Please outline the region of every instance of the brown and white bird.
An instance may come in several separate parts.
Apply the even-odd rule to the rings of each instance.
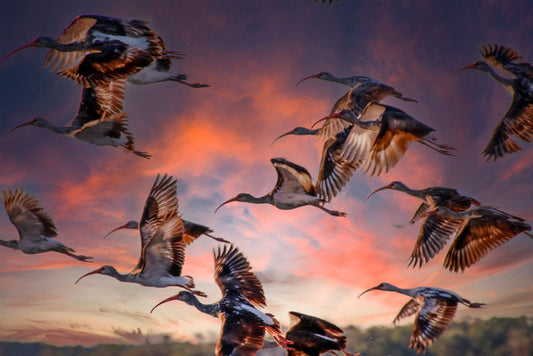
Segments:
[[[308,79],[316,78],[341,84],[350,87],[349,91],[337,100],[330,111],[330,115],[345,109],[350,109],[358,115],[364,108],[369,101],[373,101],[378,102],[390,95],[402,100],[412,102],[417,102],[415,99],[407,98],[390,86],[368,77],[362,76],[357,76],[342,78],[336,77],[326,71],[306,77],[298,82],[297,85]],[[291,135],[315,135],[321,137],[325,140],[336,136],[337,133],[347,128],[351,125],[343,120],[331,117],[318,129],[298,127],[276,138],[273,143],[284,136]],[[366,102],[362,103],[363,95]],[[355,101],[356,97],[362,98]]]
[[[516,63],[515,61],[522,58],[518,53],[510,48],[499,45],[480,45],[479,50],[480,54],[491,64],[495,67],[506,71],[514,76],[514,78],[508,78],[498,75],[485,61],[479,61],[460,69],[459,71],[470,69],[488,73],[492,78],[505,87],[512,96],[512,100],[506,112],[500,122],[493,131],[492,136],[482,154],[487,157],[487,160],[491,159],[495,160],[507,154],[516,152],[521,150],[520,146],[509,136],[513,135],[529,143],[533,141],[533,66],[529,63]]]
[[[313,206],[318,208],[333,216],[347,216],[344,212],[329,210],[321,205],[326,201],[318,197],[310,174],[305,168],[288,161],[283,158],[273,158],[271,161],[275,168],[278,175],[278,179],[276,185],[272,191],[265,195],[260,197],[255,197],[247,193],[240,193],[236,196],[224,202],[218,206],[215,212],[221,207],[226,204],[235,201],[257,204],[262,204],[264,203],[273,205],[279,209],[286,210],[292,209],[307,205]]]
[[[91,262],[93,257],[75,254],[75,250],[62,244],[54,238],[58,235],[56,226],[51,217],[47,214],[42,205],[37,199],[22,190],[8,191],[4,189],[1,195],[7,214],[10,220],[19,232],[19,239],[7,241],[0,239],[0,245],[19,250],[26,254],[34,254],[52,251],[58,252],[84,262]]]
[[[46,119],[41,117],[37,117],[29,121],[19,125],[10,130],[9,133],[19,128],[26,126],[34,126],[44,128],[55,133],[99,146],[105,146],[120,147],[126,152],[131,153],[144,158],[150,158],[150,155],[145,152],[135,150],[133,134],[128,131],[126,114],[122,110],[122,103],[124,96],[125,84],[123,78],[122,80],[112,81],[102,84],[82,88],[82,96],[77,114],[71,122],[65,126],[56,126],[52,124]]]
[[[191,292],[183,291],[162,301],[153,308],[151,312],[161,304],[176,300],[182,301],[193,306],[200,311],[221,320],[221,329],[215,352],[216,356],[245,355],[256,355],[263,345],[264,341],[265,329],[281,347],[287,347],[291,343],[282,336],[280,324],[271,313],[264,313],[256,308],[266,307],[266,300],[261,283],[255,274],[251,271],[251,267],[248,261],[238,249],[232,245],[228,248],[226,244],[223,249],[219,248],[214,254],[215,271],[214,276],[223,296],[218,302],[211,304],[202,304]]]
[[[287,350],[287,356],[318,356],[323,353],[327,352],[335,354],[337,350],[346,356],[356,356],[360,354],[353,355],[346,352],[346,337],[342,329],[335,325],[325,320],[312,316],[301,313],[290,311],[290,327],[285,334],[285,338],[293,343],[289,346],[294,350]]]
[[[390,189],[406,193],[423,201],[418,208],[409,222],[413,223],[422,218],[420,230],[413,250],[410,257],[409,265],[421,267],[424,262],[426,263],[443,249],[448,240],[456,234],[463,220],[462,218],[455,218],[434,213],[425,215],[427,212],[431,211],[437,206],[445,207],[455,212],[462,212],[467,210],[474,206],[481,205],[478,201],[465,193],[453,188],[441,187],[430,187],[422,189],[412,189],[408,187],[400,181],[394,181],[387,185],[377,189],[370,194],[367,199],[379,191]]]
[[[406,289],[399,288],[389,283],[382,283],[377,286],[369,289],[360,294],[359,297],[364,294],[372,290],[392,291],[406,295],[412,298],[408,303],[404,305],[392,323],[397,322],[403,318],[410,316],[416,313],[416,317],[413,330],[408,348],[416,349],[417,353],[421,352],[424,353],[432,344],[447,328],[454,318],[458,303],[465,305],[470,308],[481,308],[485,303],[473,303],[457,294],[451,291],[443,289],[430,287],[421,287]]]
[[[50,67],[52,71],[59,69],[59,74],[72,79],[85,86],[92,86],[106,82],[110,80],[122,79],[132,75],[136,75],[131,82],[135,84],[144,84],[170,80],[177,81],[192,87],[203,87],[208,85],[198,83],[190,84],[185,82],[186,76],[180,74],[176,75],[168,72],[171,60],[182,58],[180,53],[166,50],[163,40],[156,32],[151,29],[146,21],[138,20],[127,21],[116,17],[110,17],[98,15],[80,15],[73,20],[58,36],[55,40],[49,37],[38,37],[32,41],[16,49],[5,57],[4,61],[13,54],[25,48],[32,47],[44,47],[50,49],[44,60],[46,67]]]
[[[365,171],[373,175],[378,175],[394,167],[403,156],[412,142],[418,142],[444,155],[453,156],[452,151],[456,149],[450,146],[437,143],[435,137],[432,133],[434,129],[420,122],[400,109],[372,102],[365,107],[359,118],[352,110],[344,110],[320,120],[325,120],[334,117],[345,120],[364,130],[348,138],[343,147],[342,156],[344,160],[355,162],[364,161]]]
[[[437,216],[443,221],[451,219],[456,219],[460,222],[460,226],[455,234],[455,238],[448,251],[443,264],[446,269],[455,272],[463,271],[484,257],[487,253],[508,241],[520,233],[524,233],[533,239],[533,234],[526,232],[532,230],[531,225],[527,224],[524,219],[507,213],[493,207],[487,206],[475,206],[463,211],[455,211],[443,206],[437,206],[432,210],[425,213],[425,215],[433,216]]]
[[[101,274],[108,275],[120,281],[125,282],[137,283],[145,286],[156,287],[178,286],[186,289],[197,295],[206,296],[203,292],[193,290],[194,284],[192,276],[181,276],[182,267],[185,259],[185,244],[183,240],[184,227],[182,219],[178,215],[178,203],[176,195],[176,180],[165,174],[162,178],[158,175],[151,189],[144,208],[140,224],[140,232],[142,248],[138,264],[132,272],[125,274],[119,273],[113,266],[105,265],[80,277],[76,282],[87,276],[94,274]]]

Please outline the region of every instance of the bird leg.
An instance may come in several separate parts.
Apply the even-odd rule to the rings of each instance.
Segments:
[[[212,235],[206,233],[203,235],[205,235],[217,241],[224,243],[231,243],[231,242],[222,238],[216,237]]]
[[[62,246],[54,251],[61,253],[62,253],[81,261],[86,262],[92,262],[93,258],[94,257],[89,256],[81,255],[74,254],[75,250],[65,246]]]
[[[450,151],[457,151],[457,149],[451,146],[442,144],[438,144],[429,140],[425,139],[422,139],[418,141],[418,142],[444,155],[452,156],[456,156]]]
[[[177,75],[176,77],[172,77],[171,80],[176,81],[180,83],[193,88],[198,88],[209,87],[211,86],[207,84],[197,83],[189,83],[181,79],[177,78]]]
[[[316,205],[312,205],[324,211],[333,216],[340,217],[345,217],[347,214],[344,212],[337,211],[333,210],[330,210],[318,204]]]

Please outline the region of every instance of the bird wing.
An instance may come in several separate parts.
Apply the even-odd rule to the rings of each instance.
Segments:
[[[57,42],[63,44],[68,44],[77,42],[81,42],[85,40],[90,29],[97,23],[98,19],[90,15],[80,15],[73,20],[58,36],[56,39]],[[73,65],[88,52],[85,50],[79,51],[63,52],[56,50],[50,49],[44,59],[44,67],[50,67],[50,71],[62,70]]]
[[[410,223],[412,224],[419,220],[423,214],[429,210],[430,206],[430,205],[424,202],[423,201],[413,215],[414,216],[410,219]]]
[[[127,117],[124,112],[117,115],[105,116],[96,120],[87,121],[79,128],[72,131],[72,135],[81,140],[97,145],[109,145],[109,139],[119,140],[123,134],[130,139],[134,136],[127,130]]]
[[[507,153],[513,153],[521,149],[518,145],[509,135],[514,135],[527,142],[533,142],[533,95],[528,94],[526,90],[522,91],[518,91],[514,87],[513,99],[503,118],[494,130],[488,144],[483,151],[483,155],[487,156],[487,160],[491,159],[495,160],[500,157],[502,157]]]
[[[36,241],[41,240],[43,236],[50,237],[57,237],[57,229],[51,217],[45,212],[43,207],[39,201],[35,198],[22,190],[8,191],[4,189],[2,193],[2,199],[4,203],[7,215],[9,216],[10,221],[14,224],[18,231],[21,239]]]
[[[187,246],[193,242],[199,237],[204,234],[208,234],[214,232],[209,227],[199,224],[194,223],[183,219],[185,231],[184,234],[184,240],[185,246]]]
[[[324,335],[335,336],[339,336],[344,334],[343,330],[337,326],[327,321],[320,318],[293,311],[289,312],[290,317],[291,327],[292,328],[300,324],[304,328],[312,330],[315,332],[322,331]]]
[[[505,70],[510,73],[517,75],[517,69],[520,68],[520,64],[513,63],[513,61],[523,58],[517,52],[510,48],[505,46],[497,45],[484,44],[479,46],[478,49],[483,58],[488,62],[495,67]]]
[[[223,296],[229,293],[235,293],[241,295],[254,305],[260,307],[266,307],[266,300],[261,283],[255,274],[251,271],[251,267],[248,261],[243,255],[235,246],[231,245],[228,250],[227,245],[222,249],[219,247],[217,252],[214,254],[215,264],[215,279],[222,292]]]
[[[343,147],[350,132],[350,128],[340,131],[335,137],[328,139],[324,144],[320,166],[316,184],[316,190],[319,197],[328,202],[337,195],[350,179],[353,173],[359,166],[358,162],[355,162],[345,159],[342,153]]]
[[[165,276],[169,274],[173,276],[180,276],[185,257],[185,245],[183,241],[184,228],[182,219],[177,215],[177,211],[174,210],[161,217],[152,219],[144,226],[152,231],[152,232],[147,242],[143,247],[138,267],[141,273],[156,276]]]
[[[420,295],[419,295],[415,298],[413,298],[406,303],[402,308],[398,314],[393,321],[393,324],[395,324],[399,321],[404,318],[412,315],[418,312],[421,308],[424,302],[424,297]]]
[[[148,243],[148,241],[155,231],[152,221],[156,221],[166,215],[173,211],[178,211],[177,184],[177,180],[170,176],[165,175],[160,177],[159,173],[151,188],[145,203],[140,221],[141,243],[143,247]]]
[[[437,297],[425,298],[423,297],[423,305],[417,315],[410,341],[409,348],[416,348],[418,354],[419,351],[425,352],[426,348],[430,347],[434,340],[439,337],[453,320],[457,307],[457,301]]]
[[[258,318],[247,318],[237,314],[222,315],[221,333],[216,348],[216,355],[231,355],[254,356],[262,347],[264,342],[265,326]]]
[[[424,261],[426,263],[438,253],[444,246],[452,235],[454,235],[460,227],[463,220],[461,219],[456,219],[439,215],[432,215],[424,219],[421,226],[416,243],[410,257],[409,265],[417,266],[421,267]]]
[[[462,271],[478,261],[491,250],[500,246],[511,239],[519,233],[531,230],[531,226],[525,222],[520,218],[490,207],[481,207],[476,210],[484,216],[470,219],[461,231],[459,231],[445,258],[444,267],[455,272]]]
[[[122,112],[126,89],[125,85],[126,79],[117,79],[100,85],[85,87],[82,90],[82,95],[77,115],[71,122],[69,125],[72,127],[80,128],[88,122],[99,119],[106,116],[117,115]]]
[[[347,128],[351,126],[351,124],[341,119],[333,118],[329,118],[325,122],[315,135],[321,136],[325,139],[331,138],[336,136],[336,134]],[[349,91],[341,97],[335,102],[330,111],[330,115],[335,113],[344,109],[348,109],[348,102],[350,91]]]
[[[114,40],[99,44],[98,51],[88,54],[82,59],[78,65],[58,72],[58,74],[76,81],[76,83],[86,86],[95,86],[111,80],[121,79],[136,73],[153,62],[154,58],[147,50],[128,45],[120,41]]]
[[[310,173],[304,168],[282,158],[273,158],[271,161],[277,171],[278,177],[276,185],[270,194],[275,192],[291,194],[307,194],[316,196],[316,192],[312,180]]]

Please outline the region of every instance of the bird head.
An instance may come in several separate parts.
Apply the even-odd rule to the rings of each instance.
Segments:
[[[234,197],[224,202],[218,206],[214,212],[215,213],[224,205],[231,202],[236,201],[243,202],[248,201],[251,197],[251,195],[246,193],[239,193]]]
[[[43,127],[47,124],[47,120],[41,117],[36,117],[29,121],[16,126],[9,131],[8,134],[19,128],[26,126],[30,126]]]
[[[318,123],[326,120],[334,118],[343,120],[349,123],[353,124],[357,118],[355,114],[350,110],[345,109],[343,110],[335,113],[322,118],[314,123],[311,127],[315,127]]]
[[[384,282],[372,288],[368,289],[361,293],[358,297],[359,298],[364,294],[370,291],[375,290],[379,290],[390,291],[394,290],[394,286],[388,283],[384,283]]]
[[[187,304],[192,305],[195,298],[193,294],[193,293],[186,291],[181,291],[181,292],[162,301],[155,305],[150,312],[151,313],[160,305],[171,301],[178,300],[186,302]]]
[[[5,57],[4,58],[0,64],[3,64],[9,57],[18,52],[26,48],[33,47],[45,47],[50,44],[51,40],[55,42],[52,38],[48,37],[38,37],[33,40],[17,48],[11,52]]]
[[[327,78],[331,77],[331,74],[327,72],[320,72],[320,73],[306,77],[300,80],[296,85],[297,86],[302,82],[308,79],[315,78],[320,79],[327,80]]]
[[[405,186],[402,182],[398,181],[394,181],[389,184],[373,191],[367,198],[367,200],[374,194],[379,191],[387,189],[398,190],[402,190]]]
[[[125,224],[118,227],[112,230],[107,234],[103,237],[106,238],[114,232],[121,229],[138,229],[139,227],[138,221],[132,220],[130,221],[129,221]]]
[[[116,269],[113,267],[108,265],[104,265],[99,268],[88,273],[87,273],[79,278],[75,283],[76,284],[82,279],[90,275],[94,274],[113,275],[117,273]]]

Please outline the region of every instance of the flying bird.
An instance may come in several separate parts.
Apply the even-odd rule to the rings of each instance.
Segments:
[[[49,67],[53,71],[59,69],[58,74],[74,80],[79,84],[86,86],[92,86],[112,80],[120,79],[137,74],[132,81],[136,85],[170,80],[177,81],[192,87],[203,87],[208,85],[198,83],[190,84],[185,82],[186,76],[169,73],[171,59],[183,58],[179,52],[167,51],[163,39],[156,32],[151,29],[146,21],[138,20],[127,21],[119,18],[96,15],[80,15],[73,20],[58,36],[55,40],[50,37],[41,36],[13,51],[5,57],[4,61],[16,52],[29,47],[44,47],[50,49],[44,60],[45,67]]]
[[[215,212],[221,207],[226,204],[235,201],[257,204],[265,203],[273,205],[279,209],[286,210],[292,209],[307,205],[310,205],[318,208],[333,216],[347,216],[344,212],[330,210],[322,206],[325,201],[317,196],[315,186],[313,185],[311,176],[305,168],[288,161],[283,158],[273,158],[271,161],[275,168],[278,175],[278,179],[276,185],[272,191],[265,195],[260,197],[255,197],[247,193],[240,193],[236,196],[224,202],[218,206]]]
[[[337,100],[330,111],[330,115],[345,109],[351,109],[357,116],[361,112],[369,101],[379,102],[389,95],[405,101],[413,102],[417,102],[416,100],[404,97],[400,92],[398,92],[392,87],[369,77],[361,76],[357,76],[342,78],[336,77],[327,72],[320,73],[306,77],[298,82],[297,85],[308,79],[316,78],[343,84],[351,88],[350,90]],[[351,125],[343,120],[331,117],[318,129],[298,127],[276,138],[273,143],[281,138],[291,134],[296,135],[314,135],[322,137],[325,141]],[[362,103],[363,97],[366,102]]]
[[[505,88],[512,96],[512,100],[502,119],[494,130],[488,143],[482,154],[493,161],[507,154],[521,150],[520,146],[509,136],[513,135],[529,143],[533,141],[533,66],[529,63],[515,63],[518,59],[522,58],[518,53],[510,48],[499,45],[480,45],[479,50],[480,54],[491,64],[497,68],[504,70],[513,75],[513,78],[501,77],[487,62],[479,61],[459,69],[459,71],[471,69],[487,73]]]
[[[294,350],[288,350],[288,356],[318,356],[323,353],[328,352],[336,355],[335,351],[339,351],[346,356],[358,356],[359,354],[352,355],[343,350],[346,348],[346,337],[342,329],[335,325],[325,320],[312,316],[301,313],[291,311],[289,312],[291,324],[285,335],[286,340],[292,341],[291,348]]]
[[[368,199],[377,192],[388,189],[400,191],[422,200],[422,202],[409,222],[413,223],[420,219],[423,219],[415,245],[410,257],[409,265],[421,267],[424,262],[426,263],[437,254],[444,247],[448,240],[456,234],[464,218],[446,216],[434,213],[425,215],[424,214],[432,210],[437,206],[445,207],[455,212],[462,212],[481,204],[476,199],[454,188],[440,187],[430,187],[422,189],[412,189],[408,187],[403,183],[399,181],[394,181],[389,184],[377,189],[370,194],[367,199]]]
[[[409,348],[416,349],[417,353],[421,352],[424,353],[432,344],[445,330],[454,318],[458,303],[461,303],[470,308],[481,308],[485,303],[473,303],[466,299],[451,291],[439,288],[425,287],[420,287],[408,289],[402,289],[388,283],[382,283],[377,286],[369,289],[360,294],[359,297],[364,294],[372,290],[392,291],[406,295],[412,298],[400,311],[392,323],[395,323],[403,318],[410,316],[416,313],[416,317],[414,326],[409,345]]]
[[[56,226],[51,217],[47,214],[42,205],[37,199],[22,190],[8,191],[4,189],[1,195],[7,215],[20,234],[18,239],[8,241],[0,240],[0,245],[19,250],[26,254],[34,254],[52,251],[58,252],[69,256],[84,262],[91,262],[93,257],[75,254],[75,250],[66,246],[54,239],[58,235]]]
[[[9,133],[19,128],[26,126],[32,126],[44,128],[58,134],[80,140],[98,146],[107,146],[120,147],[126,152],[131,153],[144,158],[150,158],[149,154],[145,152],[135,150],[134,139],[133,135],[128,131],[127,124],[127,116],[122,110],[122,102],[124,98],[125,80],[119,80],[82,88],[82,96],[77,114],[71,122],[65,126],[57,126],[50,123],[47,119],[40,117],[36,117],[29,121],[19,125],[10,130]]]
[[[176,180],[165,174],[162,178],[158,175],[151,189],[144,208],[140,224],[140,232],[142,248],[138,264],[132,272],[125,274],[119,273],[113,266],[105,265],[80,277],[76,282],[87,276],[94,274],[108,275],[120,281],[125,282],[137,283],[145,286],[156,287],[178,286],[190,291],[196,295],[205,296],[203,292],[193,290],[194,286],[193,278],[189,276],[182,276],[181,272],[185,257],[185,244],[183,240],[184,228],[183,221],[178,215],[178,203],[176,195]]]
[[[444,267],[449,270],[455,272],[463,271],[484,257],[487,253],[508,241],[520,233],[524,233],[533,239],[533,234],[526,232],[531,230],[531,225],[527,224],[522,218],[512,215],[490,206],[474,206],[467,210],[461,211],[455,211],[443,206],[437,206],[432,210],[425,213],[425,215],[433,216],[437,216],[443,221],[447,219],[459,219],[460,225],[455,234],[455,238],[448,251],[444,261]]]
[[[363,134],[358,133],[346,139],[346,143],[343,147],[342,154],[343,159],[355,162],[364,161],[365,171],[372,175],[379,175],[383,172],[387,172],[396,165],[403,156],[412,142],[418,142],[443,155],[453,156],[452,151],[456,149],[448,145],[437,143],[433,133],[434,129],[420,122],[400,109],[376,103],[370,102],[362,112],[359,118],[350,110],[344,110],[319,120],[326,120],[332,117],[342,119],[364,129]]]
[[[182,301],[197,308],[198,310],[221,320],[221,329],[215,352],[217,356],[244,355],[256,355],[263,345],[265,330],[269,333],[280,346],[287,348],[291,342],[282,337],[280,324],[271,313],[264,313],[256,308],[266,307],[266,300],[261,283],[255,274],[251,271],[251,267],[248,261],[238,249],[232,245],[228,248],[226,244],[222,250],[219,246],[218,252],[214,252],[215,272],[214,277],[222,293],[222,297],[218,302],[211,304],[202,304],[191,292],[183,291],[158,303],[151,312],[161,304],[176,300]]]

